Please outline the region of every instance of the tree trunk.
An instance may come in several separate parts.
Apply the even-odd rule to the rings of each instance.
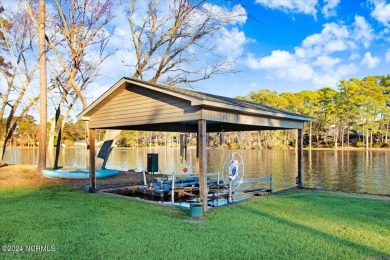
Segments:
[[[0,149],[0,166],[6,165],[6,164],[3,160],[4,155],[5,153],[5,149],[1,148],[3,149]]]
[[[310,122],[309,125],[309,148],[311,151],[312,147],[312,122]]]
[[[46,57],[45,34],[45,0],[39,0],[39,20],[38,31],[39,51],[40,55],[39,56],[40,83],[40,112],[39,149],[38,172],[42,174],[42,170],[46,167],[46,150],[47,132],[47,128],[46,124],[47,120],[47,85],[46,62]]]
[[[54,119],[50,120],[50,128],[48,136],[48,148],[47,153],[49,164],[50,167],[54,167],[54,140],[55,136],[56,120],[53,118]]]
[[[53,169],[57,169],[59,168],[58,163],[61,146],[62,134],[62,132],[64,127],[64,123],[63,123],[60,128],[58,133],[56,145],[56,150],[54,162]]]
[[[373,133],[371,130],[370,137],[370,147],[372,150],[373,146]]]

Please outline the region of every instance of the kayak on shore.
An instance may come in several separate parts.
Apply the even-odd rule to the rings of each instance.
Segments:
[[[74,179],[89,179],[89,171],[87,170],[43,170],[42,172],[45,177],[50,178],[55,178]],[[103,178],[110,177],[118,175],[119,171],[119,170],[106,169],[104,170],[96,170],[96,178]]]

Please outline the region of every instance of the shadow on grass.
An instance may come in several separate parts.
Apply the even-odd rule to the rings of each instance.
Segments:
[[[338,244],[338,245],[351,248],[355,250],[359,253],[368,257],[373,257],[371,256],[387,259],[390,257],[390,255],[379,251],[370,247],[359,244],[355,242],[350,241],[338,237],[304,225],[296,223],[274,215],[269,214],[259,210],[242,205],[237,205],[237,208],[252,214],[266,218],[299,231],[299,232],[306,233],[310,236],[315,237],[329,241],[334,244]]]
[[[0,208],[7,207],[11,210],[15,210],[21,214],[29,210],[33,211],[37,214],[42,214],[43,217],[48,217],[44,214],[52,210],[54,214],[58,208],[66,211],[62,213],[67,214],[71,211],[78,215],[88,217],[87,210],[96,214],[111,214],[115,212],[122,214],[127,214],[131,216],[144,218],[139,213],[143,210],[150,213],[151,215],[156,214],[155,217],[167,217],[171,219],[188,219],[188,210],[182,208],[169,206],[157,203],[146,203],[145,201],[118,195],[108,195],[104,193],[90,193],[86,192],[82,189],[76,189],[71,186],[60,185],[62,186],[52,186],[28,188],[22,188],[6,190],[0,190]],[[40,208],[44,211],[39,212],[38,208]],[[69,206],[69,211],[65,210]]]
[[[291,196],[285,197],[284,200],[290,201],[308,209],[309,208],[327,215],[335,216],[336,219],[339,216],[345,216],[342,221],[346,220],[357,225],[372,225],[376,227],[380,227],[384,230],[388,230],[390,225],[390,211],[382,209],[390,206],[390,200],[387,196],[362,195],[339,192],[333,192],[313,190],[305,190],[302,192],[291,193]],[[353,214],[353,219],[348,217]],[[311,195],[315,193],[315,197]]]
[[[0,245],[46,245],[55,247],[55,252],[8,252],[9,259],[24,258],[33,259],[66,259],[70,256],[76,256],[73,258],[85,258],[86,252],[93,258],[109,259],[108,255],[123,255],[123,251],[142,250],[144,241],[148,240],[155,230],[167,230],[181,222],[189,219],[187,212],[170,207],[159,206],[133,200],[99,194],[70,190],[66,187],[47,187],[39,189],[27,189],[7,191],[0,191],[0,211],[2,215],[0,222]],[[125,250],[119,240],[128,246]],[[101,253],[104,257],[98,257]]]

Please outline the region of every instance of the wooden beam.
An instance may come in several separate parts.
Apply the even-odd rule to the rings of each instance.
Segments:
[[[89,163],[90,181],[90,185],[91,191],[95,191],[96,189],[95,167],[95,129],[91,128],[89,130]]]
[[[298,188],[304,188],[304,181],[303,162],[303,129],[298,129],[298,150],[297,148],[298,156],[298,175],[297,180]]]
[[[207,197],[208,192],[207,185],[207,170],[206,137],[206,120],[201,119],[199,120],[198,121],[198,126],[197,145],[198,149],[197,153],[199,161],[199,181],[200,197],[200,201],[202,204],[203,212],[207,212],[207,202],[208,204]]]

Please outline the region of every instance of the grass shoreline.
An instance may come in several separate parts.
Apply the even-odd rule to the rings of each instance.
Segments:
[[[188,210],[175,207],[169,207],[98,193],[91,194],[82,191],[82,183],[64,182],[38,182],[34,186],[32,180],[39,180],[39,175],[28,179],[32,173],[28,169],[20,170],[20,179],[11,178],[14,174],[5,172],[5,168],[0,168],[0,211],[3,215],[0,219],[0,245],[26,246],[30,245],[47,246],[55,251],[36,251],[0,252],[1,259],[64,259],[74,258],[115,259],[119,258],[132,259],[284,259],[390,259],[390,197],[328,191],[308,190],[294,190],[284,191],[208,211],[203,219],[195,221],[188,216]],[[21,181],[18,185],[4,185],[17,180]]]

